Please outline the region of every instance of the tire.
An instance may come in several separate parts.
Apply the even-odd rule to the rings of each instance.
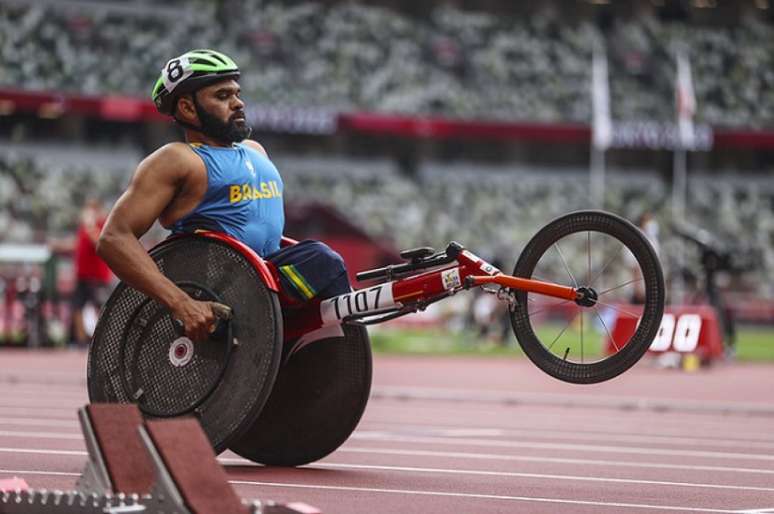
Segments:
[[[344,336],[316,341],[303,348],[281,367],[269,399],[260,415],[249,430],[229,447],[235,453],[254,462],[274,466],[298,466],[319,460],[334,451],[345,442],[355,429],[364,411],[369,398],[372,374],[372,359],[369,339],[365,326],[343,325]]]
[[[592,288],[599,297],[591,306],[567,300],[561,301],[518,290],[511,291],[515,300],[509,313],[514,334],[528,358],[542,370],[553,377],[566,382],[582,384],[598,383],[615,377],[632,367],[646,352],[658,331],[664,309],[665,289],[662,269],[657,255],[649,241],[635,225],[616,215],[601,211],[578,211],[559,217],[538,231],[523,250],[514,269],[513,276],[550,281],[570,286]],[[640,317],[639,327],[626,342],[612,338],[613,328],[608,315]],[[602,347],[603,343],[593,341],[612,341],[611,353],[593,359],[586,353],[592,344]],[[645,295],[641,314],[638,307],[620,305],[631,295]],[[565,327],[557,334],[550,317],[540,313],[562,313],[566,318],[560,323]],[[572,339],[580,319],[580,354],[578,359],[577,340]],[[595,323],[598,329],[590,341],[585,335]],[[583,325],[588,318],[592,323]],[[574,248],[579,251],[567,253]]]
[[[257,269],[239,250],[222,241],[193,235],[166,240],[149,253],[163,274],[195,298],[228,304],[233,310],[233,318],[206,341],[191,344],[188,362],[177,362],[171,350],[181,338],[170,313],[162,305],[124,283],[118,285],[103,309],[89,350],[87,383],[90,402],[136,403],[145,418],[164,418],[191,415],[197,417],[217,454],[221,452],[250,428],[261,412],[270,394],[279,369],[282,344],[282,315],[277,294],[267,287]]]

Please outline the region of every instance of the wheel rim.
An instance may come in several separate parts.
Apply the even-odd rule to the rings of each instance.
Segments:
[[[655,252],[641,233],[630,223],[614,215],[597,211],[572,213],[556,220],[539,232],[525,248],[514,271],[514,275],[544,280],[574,287],[586,294],[579,302],[559,300],[517,291],[511,317],[514,331],[526,354],[542,369],[556,378],[574,383],[594,383],[611,378],[631,367],[645,352],[657,330],[663,309],[663,278]],[[633,336],[625,342],[613,337],[615,315],[640,318],[643,312],[642,321]],[[642,307],[630,306],[631,298],[644,294]],[[604,353],[603,344],[606,339],[613,339],[611,354]],[[633,270],[639,270],[639,278],[632,275]]]
[[[574,287],[583,294],[578,301],[559,300],[535,294],[526,294],[527,315],[535,333],[547,351],[569,362],[580,364],[591,364],[610,357],[604,353],[604,343],[611,339],[615,352],[621,351],[625,345],[616,341],[612,333],[613,318],[617,315],[628,317],[640,318],[642,309],[623,306],[636,296],[647,295],[647,290],[641,286],[644,280],[641,266],[633,255],[620,240],[609,234],[589,230],[566,235],[552,244],[549,251],[536,264],[531,277]]]

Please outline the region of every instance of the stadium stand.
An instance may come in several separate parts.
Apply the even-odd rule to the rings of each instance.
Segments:
[[[399,249],[427,245],[441,248],[455,239],[489,259],[499,259],[508,266],[540,225],[565,212],[589,207],[587,172],[581,169],[490,167],[475,163],[425,163],[413,179],[401,174],[392,161],[274,155],[274,159],[284,178],[288,204],[323,203],[346,212],[349,218],[373,237],[389,240]],[[114,199],[120,194],[133,168],[126,159],[111,170],[83,163],[76,169],[63,160],[58,167],[45,160],[26,157],[0,159],[0,242],[35,242],[73,230],[85,191],[104,199]],[[735,175],[724,177],[697,173],[690,178],[689,221],[717,235],[730,245],[761,248],[764,267],[750,277],[747,287],[765,298],[774,295],[771,284],[758,275],[774,268],[774,179],[752,175]],[[606,208],[634,220],[650,209],[662,224],[662,257],[667,267],[673,266],[676,237],[668,228],[671,218],[669,184],[648,171],[612,171],[608,174]],[[694,248],[686,246],[688,267],[699,269],[699,255]],[[163,238],[163,232],[157,227],[155,239]]]
[[[404,114],[420,125],[425,116],[439,116],[479,123],[488,120],[583,127],[592,119],[589,92],[592,50],[597,42],[607,42],[612,115],[615,120],[673,122],[676,43],[689,50],[697,99],[696,122],[712,125],[720,142],[722,127],[736,127],[743,131],[774,127],[774,27],[760,9],[739,9],[739,19],[723,23],[665,17],[646,0],[634,15],[599,16],[608,7],[588,5],[584,15],[562,11],[558,1],[501,12],[457,8],[470,2],[422,2],[422,16],[382,6],[390,2],[309,1],[273,2],[266,0],[173,2],[66,0],[0,0],[0,90],[45,92],[67,104],[69,94],[111,98],[120,112],[122,95],[147,101],[149,90],[165,60],[196,45],[215,47],[233,56],[243,69],[241,85],[250,108],[320,114],[326,129],[296,137],[284,130],[261,132],[285,181],[288,204],[324,203],[337,208],[372,237],[391,242],[396,249],[427,245],[441,248],[452,238],[507,268],[536,229],[550,219],[569,210],[590,207],[586,141],[478,141],[478,150],[450,150],[457,140],[438,141],[420,132],[370,138],[336,123],[336,114]],[[44,244],[73,235],[79,209],[87,195],[113,202],[141,157],[175,135],[150,116],[108,116],[98,107],[52,114],[0,103],[0,155],[0,243]],[[717,149],[690,159],[686,221],[711,232],[740,254],[761,254],[757,270],[724,280],[722,286],[747,299],[774,299],[774,285],[765,277],[774,267],[774,189],[766,153],[738,156],[718,142]],[[661,252],[668,275],[676,273],[678,247],[686,253],[685,266],[699,274],[701,252],[672,233],[671,185],[666,155],[612,150],[606,180],[605,208],[635,220],[646,210],[654,213],[661,226]],[[403,163],[403,145],[416,155],[411,165]],[[157,226],[148,240],[157,241],[166,234]]]
[[[5,143],[0,145],[0,241],[27,242],[40,242],[47,237],[54,237],[73,231],[77,223],[80,207],[88,196],[108,200],[114,200],[126,184],[134,165],[138,162],[137,153],[117,148],[111,150],[80,147],[66,148],[62,145],[12,145]]]
[[[0,2],[0,87],[62,91],[86,94],[117,94],[144,97],[164,60],[189,48],[192,33],[201,46],[216,46],[243,64],[245,96],[258,103],[296,107],[430,114],[467,118],[587,122],[591,115],[585,88],[577,86],[589,82],[591,52],[595,41],[609,42],[612,104],[614,118],[671,120],[674,115],[671,103],[674,75],[673,45],[680,43],[691,50],[698,103],[697,121],[724,126],[770,126],[774,117],[774,28],[754,15],[746,15],[739,25],[723,27],[662,21],[648,10],[628,19],[620,17],[602,28],[590,17],[568,21],[552,9],[542,9],[525,18],[459,10],[444,4],[433,9],[430,18],[416,18],[386,8],[348,3],[279,3],[249,0],[227,15],[213,2],[199,2],[196,9],[152,8],[142,2],[128,11],[120,2],[108,2],[85,13],[77,1],[36,4]]]

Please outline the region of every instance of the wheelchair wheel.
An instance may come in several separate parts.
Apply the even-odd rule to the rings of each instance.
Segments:
[[[258,463],[280,466],[298,466],[321,459],[339,447],[351,435],[363,414],[370,394],[372,362],[369,338],[365,326],[343,325],[344,336],[316,341],[303,348],[281,367],[270,398],[260,415],[249,431],[228,448],[241,456]]]
[[[164,274],[194,298],[222,303],[232,307],[232,320],[219,323],[219,327],[207,341],[195,343],[184,337],[168,310],[154,300],[123,283],[119,284],[103,308],[95,331],[88,358],[88,389],[91,402],[136,403],[145,417],[155,418],[191,415],[197,417],[218,454],[250,427],[267,401],[277,374],[281,355],[282,319],[277,295],[266,287],[257,271],[247,258],[226,242],[192,234],[167,240],[152,250],[150,255]]]
[[[582,288],[588,292],[586,302],[562,300],[514,290],[515,301],[509,314],[516,338],[526,354],[539,368],[555,378],[572,383],[596,383],[610,379],[629,369],[644,355],[658,331],[664,307],[665,291],[662,269],[652,245],[638,228],[623,218],[601,211],[578,211],[558,218],[540,230],[529,242],[518,259],[513,275]],[[638,318],[638,328],[628,340],[618,340],[613,337],[613,321],[618,316]]]

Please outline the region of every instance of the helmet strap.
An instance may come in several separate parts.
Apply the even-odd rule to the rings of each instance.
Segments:
[[[175,123],[185,128],[196,131],[201,132],[203,132],[202,127],[196,126],[187,122],[181,120],[176,117],[175,116],[174,121]]]
[[[184,121],[180,119],[176,116],[178,110],[177,105],[179,98],[175,98],[173,101],[172,111],[171,114],[175,123],[185,128],[199,132],[204,133],[203,127],[194,125],[190,123]],[[195,92],[191,93],[192,99],[198,116],[200,107],[196,99]]]

